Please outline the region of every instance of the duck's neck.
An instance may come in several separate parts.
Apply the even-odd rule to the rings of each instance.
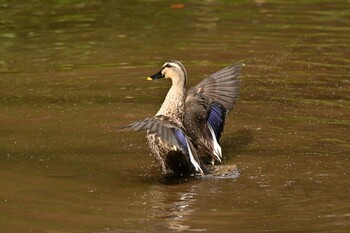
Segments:
[[[174,82],[173,80],[173,83],[167,94],[163,103],[156,115],[162,115],[167,116],[180,121],[181,122],[183,122],[184,115],[185,109],[185,105],[186,91],[184,82],[180,83],[181,82]]]

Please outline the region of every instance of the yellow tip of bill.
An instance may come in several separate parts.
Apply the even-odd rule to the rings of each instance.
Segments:
[[[147,81],[148,79],[149,81],[154,79],[150,78],[152,77],[147,77]]]

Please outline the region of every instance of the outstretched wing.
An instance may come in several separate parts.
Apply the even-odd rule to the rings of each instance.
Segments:
[[[163,118],[166,118],[162,116],[155,116],[157,117],[148,118],[138,121],[132,123],[121,128],[123,130],[131,130],[139,132],[142,131],[148,131],[149,134],[155,134],[156,137],[159,137],[167,141],[170,145],[174,145],[181,149],[183,144],[182,142],[183,140],[178,138],[175,134],[180,134],[176,131],[183,131],[174,123],[172,123]]]
[[[240,81],[239,79],[241,75],[240,71],[242,64],[236,63],[223,69],[211,75],[207,78],[188,91],[188,96],[199,94],[208,97],[212,101],[221,104],[227,111],[231,111],[239,94],[239,87]]]
[[[199,173],[204,174],[204,173],[200,165],[200,162],[197,157],[194,153],[193,148],[190,141],[187,137],[185,133],[182,129],[180,125],[169,117],[161,115],[150,118],[147,118],[143,120],[137,121],[121,128],[121,129],[125,130],[142,131],[148,131],[148,134],[153,134],[158,137],[168,142],[168,144],[176,146],[180,150],[186,155],[188,156],[191,163],[194,167],[196,171],[201,172]]]
[[[236,63],[221,70],[213,74],[188,91],[186,102],[186,107],[185,120],[184,124],[187,130],[188,134],[194,142],[196,144],[202,147],[203,151],[211,151],[211,154],[214,159],[220,162],[221,160],[221,148],[218,142],[220,138],[224,128],[226,114],[233,108],[239,94],[240,75],[241,65],[240,63]]]

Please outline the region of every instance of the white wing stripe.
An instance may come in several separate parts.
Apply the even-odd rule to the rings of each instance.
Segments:
[[[222,150],[221,147],[218,142],[215,135],[214,131],[210,124],[208,122],[207,126],[208,125],[209,130],[211,133],[213,139],[214,149],[213,154],[214,152],[214,154],[221,163],[222,154]]]
[[[186,142],[189,153],[190,161],[195,168],[195,170],[200,172],[203,176],[204,173],[200,166],[199,165],[196,160],[195,160],[189,145],[187,138],[186,137]]]

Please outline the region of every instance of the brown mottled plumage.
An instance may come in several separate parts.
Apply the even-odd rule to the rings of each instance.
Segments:
[[[137,131],[147,131],[147,137],[151,151],[159,163],[163,173],[189,174],[204,175],[216,170],[212,167],[214,164],[221,163],[222,154],[219,142],[224,125],[226,114],[233,108],[239,94],[240,64],[234,64],[223,69],[213,74],[188,91],[186,95],[185,85],[187,78],[187,73],[183,65],[178,61],[173,60],[165,63],[158,73],[148,78],[150,80],[162,78],[170,78],[172,81],[172,85],[160,109],[154,117],[135,122],[128,125],[122,128]]]

